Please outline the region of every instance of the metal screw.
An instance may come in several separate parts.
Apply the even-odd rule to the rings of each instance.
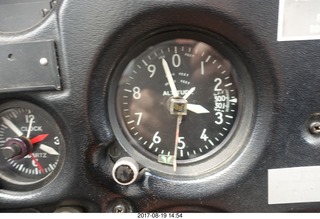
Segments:
[[[40,11],[42,12],[40,12],[42,17],[45,17],[50,11],[51,10],[45,8]]]
[[[310,130],[311,134],[320,134],[320,122],[312,122],[309,127],[309,132]]]
[[[39,62],[40,62],[41,65],[45,66],[49,63],[48,62],[47,58],[41,58]]]
[[[57,0],[52,0],[50,3],[50,7],[52,8],[57,4]]]
[[[117,204],[119,205],[114,206],[113,211],[115,213],[126,213],[127,211],[126,207],[122,204]]]
[[[121,183],[125,184],[129,183],[133,180],[134,176],[134,172],[130,166],[126,165],[120,165],[115,171],[115,176],[117,180]]]
[[[112,201],[108,207],[107,206],[106,212],[119,213],[130,213],[134,212],[133,207],[131,204],[131,203],[124,199],[116,199]]]

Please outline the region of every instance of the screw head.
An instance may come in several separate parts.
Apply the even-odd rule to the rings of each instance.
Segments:
[[[106,212],[115,213],[130,213],[134,212],[133,206],[132,206],[130,202],[124,199],[116,199],[112,201],[111,202],[107,207]]]
[[[312,122],[309,127],[309,130],[311,134],[320,134],[320,122]]]
[[[113,209],[113,212],[116,213],[126,213],[127,211],[126,207],[122,204],[120,204],[116,205]]]
[[[125,184],[130,182],[132,181],[134,177],[134,173],[130,166],[126,165],[122,165],[118,167],[115,172],[115,175],[118,181]]]
[[[48,59],[46,58],[41,58],[40,61],[39,61],[42,66],[46,66],[48,63]]]

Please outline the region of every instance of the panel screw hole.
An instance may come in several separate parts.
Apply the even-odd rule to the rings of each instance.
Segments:
[[[10,61],[14,61],[15,58],[14,58],[13,54],[9,53],[11,54],[8,54],[8,60]]]

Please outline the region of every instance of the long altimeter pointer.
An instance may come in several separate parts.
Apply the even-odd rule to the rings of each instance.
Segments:
[[[162,61],[162,65],[167,79],[173,96],[175,97],[179,97],[179,95],[171,72],[168,64],[166,60],[163,57]]]
[[[178,115],[177,120],[176,130],[175,143],[174,149],[173,166],[173,171],[176,172],[177,166],[177,156],[178,144],[180,132],[180,126],[182,119],[182,115]]]
[[[196,88],[194,87],[193,87],[189,90],[188,91],[182,98],[186,100],[188,99],[190,95],[194,92]]]

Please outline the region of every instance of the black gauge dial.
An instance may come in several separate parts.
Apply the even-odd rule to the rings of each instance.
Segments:
[[[40,108],[23,102],[21,108],[18,103],[11,107],[10,106],[4,107],[0,114],[0,146],[1,162],[0,177],[13,184],[30,184],[38,182],[46,178],[53,173],[58,166],[64,149],[64,142],[63,137],[59,128],[51,116]]]
[[[238,87],[236,79],[236,70],[230,60],[225,57],[213,46],[202,41],[185,38],[177,38],[152,45],[129,62],[122,74],[116,92],[116,113],[122,129],[127,140],[139,151],[149,158],[161,163],[176,165],[198,161],[216,153],[223,147],[230,136],[238,116],[238,110],[240,102],[238,94]]]

